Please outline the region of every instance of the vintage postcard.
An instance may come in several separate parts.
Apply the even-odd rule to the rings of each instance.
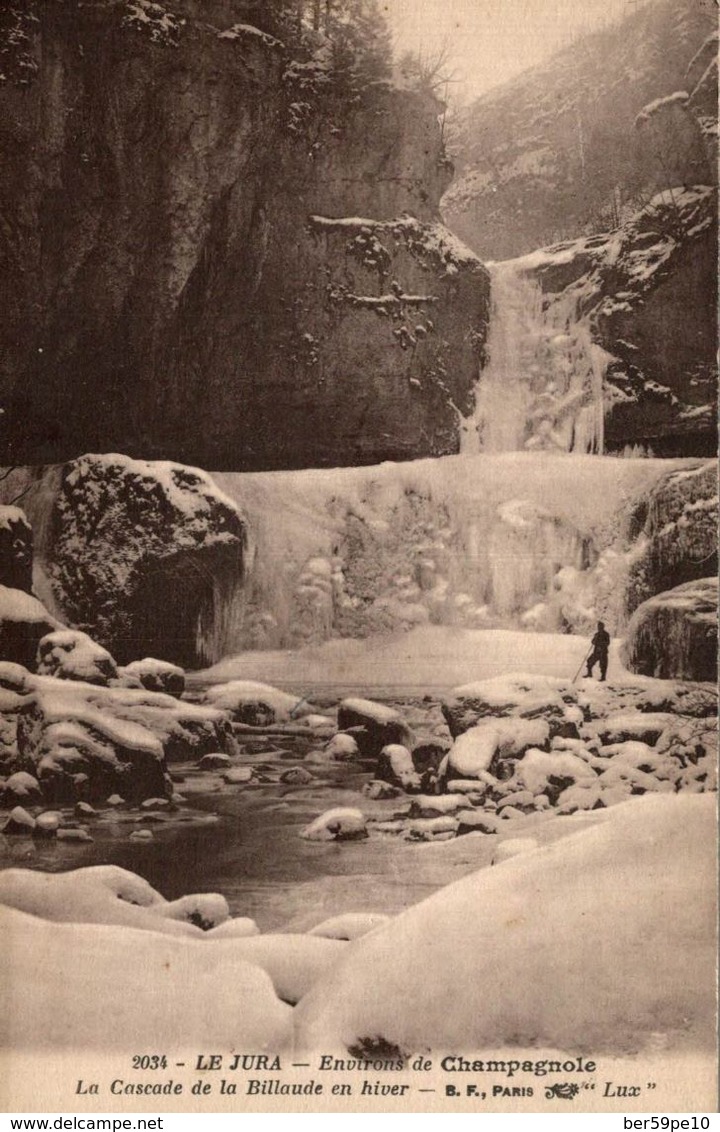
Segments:
[[[689,1114],[701,1130],[716,1109],[717,471],[717,3],[705,0],[6,0],[0,4],[0,663],[0,1110],[13,1114],[355,1112]]]

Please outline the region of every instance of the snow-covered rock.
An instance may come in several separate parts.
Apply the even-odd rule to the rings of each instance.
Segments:
[[[338,733],[332,737],[323,750],[324,755],[334,761],[345,761],[353,758],[359,754],[359,750],[357,742],[353,735],[342,733]]]
[[[587,783],[594,783],[598,776],[588,762],[573,753],[553,750],[549,752],[530,748],[516,764],[514,776],[507,787],[519,790],[527,789],[534,795],[546,795],[552,803],[570,786]]]
[[[42,800],[42,792],[37,779],[32,775],[23,771],[18,771],[7,778],[2,784],[0,791],[5,806],[12,806],[18,804],[35,804]]]
[[[35,819],[23,806],[15,806],[11,811],[1,830],[2,834],[7,835],[12,835],[27,836],[32,835],[35,828]]]
[[[169,786],[162,743],[152,732],[138,722],[117,716],[107,710],[107,704],[94,703],[92,693],[99,692],[110,695],[110,691],[77,682],[38,677],[32,694],[23,704],[18,713],[17,730],[18,766],[36,776],[47,799],[57,802],[74,801],[80,797],[100,802],[117,790],[130,801],[169,794]]]
[[[244,521],[235,506],[203,471],[172,463],[136,461],[121,455],[86,455],[64,466],[52,514],[51,543],[44,548],[54,596],[67,619],[109,649],[122,665],[142,656],[159,657],[191,668],[216,657],[208,629],[242,579],[245,538]]]
[[[94,1051],[138,1049],[187,1050],[199,1043],[205,1048],[232,1048],[235,1042],[245,1049],[273,1051],[286,1046],[290,1035],[292,1011],[276,997],[269,975],[235,952],[240,939],[210,940],[188,925],[175,925],[195,934],[195,938],[175,938],[157,930],[137,930],[124,924],[52,923],[12,908],[0,908],[5,945],[4,962],[13,977],[7,981],[0,1027],[0,1041],[4,1047],[20,1050]],[[174,923],[155,918],[157,926]]]
[[[467,807],[468,800],[465,794],[444,794],[427,796],[419,795],[413,798],[409,811],[411,818],[424,817],[435,817],[445,815],[456,815],[458,811]]]
[[[500,827],[501,823],[495,815],[486,811],[472,809],[474,810],[461,810],[456,815],[458,823],[457,834],[462,835],[471,833],[494,834]]]
[[[603,745],[611,745],[631,740],[636,740],[654,746],[666,730],[673,728],[677,719],[672,713],[629,711],[612,714],[593,725]]]
[[[365,818],[361,811],[355,808],[347,807],[338,807],[325,812],[302,830],[300,836],[308,840],[326,841],[333,840],[352,840],[368,836]]]
[[[648,599],[636,609],[627,627],[622,656],[624,664],[630,671],[658,678],[716,682],[717,678],[718,588],[717,578],[706,578],[685,583]]]
[[[209,929],[206,934],[208,939],[231,938],[244,938],[260,934],[260,930],[257,924],[253,919],[246,917],[234,917],[236,918],[227,919],[222,923]]]
[[[32,588],[33,542],[32,530],[23,511],[19,507],[8,505],[0,506],[0,586],[23,591],[30,593]]]
[[[412,735],[409,727],[397,710],[387,705],[360,698],[350,698],[342,701],[338,710],[338,726],[340,730],[345,731],[352,729],[362,755],[367,758],[376,757],[385,746],[396,744],[408,747],[412,745]]]
[[[555,730],[566,722],[566,711],[576,702],[576,692],[565,682],[549,677],[512,673],[454,688],[443,700],[442,709],[452,735],[456,737],[486,717],[499,717],[514,716],[532,719],[541,716],[553,725]]]
[[[301,697],[287,693],[268,685],[251,681],[233,681],[226,684],[212,686],[205,694],[205,698],[211,705],[229,713],[236,722],[254,726],[266,726],[287,721],[311,714],[314,710],[313,706]]]
[[[129,871],[113,865],[100,865],[57,874],[17,868],[0,871],[0,903],[32,915],[55,921],[120,925],[176,935],[201,936],[203,931],[221,924],[228,919],[227,901],[219,894],[188,895],[172,902],[166,900],[142,878]]]
[[[70,629],[55,631],[42,638],[38,645],[36,671],[40,674],[105,686],[118,675],[117,665],[108,651],[96,643],[85,633]]]
[[[296,1049],[343,1050],[368,1037],[402,1049],[482,1050],[514,1045],[621,1054],[641,1050],[661,1032],[668,1048],[715,1048],[714,986],[715,972],[714,934],[715,814],[712,798],[656,796],[636,799],[609,810],[602,821],[559,841],[453,883],[356,943],[300,1003],[295,1013]]]
[[[448,754],[443,776],[447,779],[459,778],[463,779],[480,778],[487,773],[494,773],[501,762],[520,758],[528,748],[548,746],[550,736],[550,725],[543,719],[507,718],[486,718],[458,735]]]
[[[106,688],[75,681],[28,674],[24,682],[26,692],[17,708],[17,754],[15,767],[37,776],[46,797],[52,800],[102,800],[117,792],[129,801],[166,796],[170,788],[165,773],[165,760],[189,759],[220,749],[236,751],[229,718],[220,711],[140,689]]]
[[[180,698],[185,690],[185,674],[183,669],[166,661],[157,660],[153,658],[145,658],[141,660],[133,661],[122,669],[121,676],[139,680],[140,684],[149,691],[165,693]]]
[[[375,778],[399,787],[406,792],[418,792],[421,788],[421,778],[415,767],[413,757],[409,749],[401,744],[389,744],[381,749],[375,769]]]
[[[22,590],[0,586],[0,656],[3,660],[34,669],[38,645],[41,639],[49,633],[61,628],[60,624],[34,596]]]

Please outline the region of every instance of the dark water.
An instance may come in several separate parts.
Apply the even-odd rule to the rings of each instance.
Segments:
[[[268,739],[265,749],[243,754],[234,763],[253,767],[265,782],[236,786],[223,784],[220,773],[200,772],[193,766],[172,766],[173,772],[185,778],[176,785],[186,800],[179,812],[155,823],[140,821],[138,812],[105,812],[87,824],[94,842],[73,844],[0,837],[0,867],[23,867],[55,872],[101,864],[115,864],[143,876],[169,900],[193,892],[218,891],[227,898],[233,915],[252,916],[264,931],[291,925],[302,929],[345,911],[398,911],[424,897],[442,881],[425,877],[422,869],[406,867],[407,844],[373,831],[368,839],[352,842],[310,842],[300,837],[301,829],[325,810],[338,806],[356,806],[369,818],[388,818],[408,806],[407,798],[370,802],[360,790],[372,777],[371,767],[337,763],[320,767],[304,763],[316,777],[304,787],[279,783],[279,775],[290,767],[302,765],[312,742],[283,736],[281,751],[277,739]],[[417,724],[438,726],[437,712],[426,705],[405,705],[404,714]],[[153,841],[130,840],[131,831],[150,827]]]

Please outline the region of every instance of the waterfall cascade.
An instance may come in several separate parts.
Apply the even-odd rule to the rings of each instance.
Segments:
[[[603,453],[603,375],[608,355],[592,341],[588,327],[577,315],[573,300],[562,297],[551,302],[545,299],[537,282],[528,273],[523,259],[490,265],[492,310],[487,346],[488,362],[478,378],[474,413],[462,422],[461,453],[536,451]]]

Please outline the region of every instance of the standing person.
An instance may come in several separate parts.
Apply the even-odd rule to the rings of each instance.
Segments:
[[[593,648],[592,654],[588,657],[586,677],[592,677],[594,664],[598,663],[600,670],[600,680],[605,682],[608,664],[608,654],[610,642],[610,634],[606,631],[603,621],[597,622],[597,630],[591,641]]]

